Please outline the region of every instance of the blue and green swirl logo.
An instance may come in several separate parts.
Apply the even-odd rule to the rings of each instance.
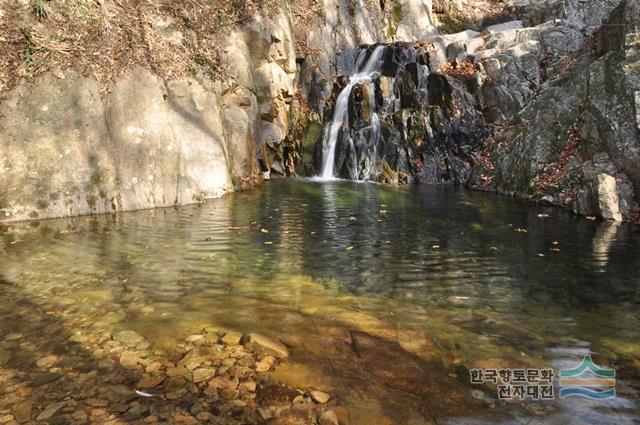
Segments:
[[[580,365],[572,369],[566,369],[560,370],[560,398],[572,396],[579,396],[594,399],[609,399],[615,397],[616,374],[615,370],[601,368],[594,364],[590,356],[585,356]]]

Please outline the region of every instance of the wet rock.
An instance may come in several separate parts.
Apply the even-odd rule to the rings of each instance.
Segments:
[[[214,368],[206,368],[202,367],[204,368],[199,368],[195,369],[192,373],[192,378],[194,383],[198,383],[206,381],[214,377],[216,373],[216,369]]]
[[[254,365],[256,360],[251,357],[244,357],[236,362],[237,365],[241,367],[249,367]]]
[[[129,351],[122,353],[119,359],[120,364],[124,367],[128,369],[135,369],[139,367],[140,358],[137,353]]]
[[[49,355],[39,359],[36,364],[39,368],[44,369],[49,369],[56,365],[60,360],[59,356],[53,355]]]
[[[0,348],[0,366],[2,366],[6,364],[9,360],[11,357],[11,350],[4,348]]]
[[[31,385],[33,386],[31,387],[38,387],[43,386],[49,384],[58,380],[62,377],[62,375],[58,373],[46,373],[41,375],[40,375],[33,380]]]
[[[211,387],[219,389],[224,389],[226,388],[235,389],[239,386],[239,382],[237,378],[231,378],[228,376],[217,376],[211,380],[209,384]]]
[[[174,376],[168,378],[164,383],[163,387],[166,393],[172,393],[180,390],[185,387],[187,380],[180,376]]]
[[[335,411],[329,410],[322,412],[320,419],[320,425],[339,425],[339,421]]]
[[[256,363],[256,371],[260,373],[268,371],[274,366],[276,362],[276,358],[272,356],[265,356],[263,359]]]
[[[45,421],[51,419],[60,409],[66,405],[66,402],[57,402],[59,403],[54,403],[47,406],[37,417],[37,421]]]
[[[211,402],[215,402],[219,400],[219,394],[218,390],[214,387],[210,385],[208,385],[206,389],[205,387],[204,393],[207,397],[207,399]]]
[[[310,394],[311,398],[316,402],[322,404],[324,404],[328,402],[330,398],[330,395],[326,393],[319,391],[311,391]]]
[[[275,425],[305,425],[315,422],[304,412],[292,411],[290,412],[286,412],[272,422]]]
[[[227,345],[240,345],[243,337],[242,333],[231,331],[229,331],[225,333],[225,334],[221,339],[222,342]]]
[[[208,347],[204,346],[200,346],[195,348],[191,350],[179,361],[177,365],[181,367],[184,367],[190,370],[193,370],[212,359],[213,354],[212,350]]]
[[[145,341],[145,338],[135,332],[130,330],[127,330],[116,333],[113,337],[115,340],[129,347],[135,347],[139,344]]]
[[[289,351],[285,345],[275,340],[263,335],[255,333],[250,333],[246,338],[245,346],[253,351],[266,355],[271,355],[280,358],[285,358],[289,356]]]
[[[81,410],[74,412],[71,416],[74,420],[80,423],[83,423],[87,421],[88,417],[87,413],[85,411]]]
[[[17,405],[13,410],[13,414],[15,419],[18,423],[27,423],[30,419],[32,414],[32,410],[33,404],[30,402],[22,402]]]
[[[221,398],[228,400],[236,399],[239,395],[240,394],[239,390],[235,389],[227,388],[225,388],[220,391]]]
[[[133,405],[127,410],[124,416],[124,418],[128,419],[129,420],[133,420],[137,419],[141,417],[149,412],[149,408],[148,406],[140,405]]]
[[[156,387],[161,384],[164,380],[164,376],[160,375],[156,375],[144,374],[141,378],[139,382],[137,387],[140,389],[151,389]]]
[[[294,398],[300,394],[296,391],[283,385],[272,384],[261,388],[257,393],[257,400],[260,405],[269,406],[290,405]]]
[[[207,422],[211,420],[212,415],[208,412],[201,412],[196,415],[196,419],[199,421],[203,422]]]
[[[247,381],[239,384],[239,389],[250,392],[255,392],[257,387],[256,382],[252,381]]]
[[[104,399],[89,398],[91,399],[85,399],[85,404],[92,407],[97,408],[106,407],[109,405],[109,401]]]
[[[172,368],[168,368],[166,372],[168,377],[180,377],[187,380],[191,380],[192,378],[192,374],[190,370],[184,367],[174,367]]]
[[[273,416],[273,412],[272,414],[271,410],[264,408],[259,408],[257,409],[259,416],[260,414],[260,418],[265,421],[271,419]]]
[[[185,341],[189,343],[196,344],[197,342],[202,341],[205,337],[204,335],[198,334],[196,335],[192,335],[188,337],[187,337]]]
[[[180,425],[196,425],[198,422],[198,420],[192,416],[188,415],[181,414],[177,414],[172,417],[172,423]]]
[[[148,373],[153,373],[161,370],[163,367],[162,363],[155,361],[148,364],[145,369],[147,372]]]

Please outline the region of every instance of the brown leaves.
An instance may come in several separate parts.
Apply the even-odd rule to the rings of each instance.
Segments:
[[[570,161],[580,157],[579,152],[579,147],[581,143],[580,129],[577,123],[569,130],[569,139],[562,152],[560,153],[558,161],[547,165],[535,185],[535,190],[537,194],[542,194],[552,188],[557,188],[561,182],[567,178],[567,174],[566,167]]]
[[[483,147],[483,151],[474,159],[474,166],[481,168],[482,172],[476,184],[476,187],[484,189],[488,188],[493,181],[493,174],[495,170],[495,166],[491,158],[496,142],[495,138],[490,137],[485,140]]]
[[[573,67],[577,62],[577,59],[570,57],[564,60],[561,68],[560,73],[561,78],[566,78]]]
[[[474,78],[478,70],[477,65],[469,60],[463,60],[458,63],[448,62],[444,63],[439,67],[438,72],[447,75],[463,79],[469,79]]]

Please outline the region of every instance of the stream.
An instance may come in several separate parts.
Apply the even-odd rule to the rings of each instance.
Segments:
[[[292,353],[274,372],[274,379],[292,386],[317,388],[332,394],[352,424],[495,423],[534,424],[598,423],[637,424],[640,412],[640,226],[589,221],[557,209],[450,186],[387,186],[361,182],[294,180],[272,182],[255,191],[233,194],[198,205],[104,216],[16,224],[0,229],[4,245],[0,251],[0,337],[0,381],[30,367],[31,356],[21,361],[6,361],[22,350],[39,351],[37,344],[6,337],[25,328],[24,320],[54,321],[51,311],[106,332],[130,329],[144,336],[156,350],[167,350],[202,326],[217,326],[241,332],[259,332],[282,340]],[[491,368],[574,368],[587,354],[601,367],[616,370],[616,397],[605,401],[574,397],[545,401],[499,401],[495,386],[471,384],[469,370]],[[31,315],[13,313],[26,306]]]

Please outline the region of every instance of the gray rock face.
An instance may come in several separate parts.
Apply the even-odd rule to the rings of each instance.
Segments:
[[[490,176],[490,187],[502,193],[517,193],[538,199],[542,198],[571,209],[578,214],[595,215],[610,220],[632,219],[638,210],[637,200],[640,193],[640,139],[637,97],[640,80],[640,45],[635,24],[640,16],[639,9],[633,2],[624,2],[616,9],[607,9],[611,2],[602,7],[609,10],[608,23],[599,34],[593,48],[582,47],[568,57],[555,41],[546,48],[557,56],[541,70],[541,85],[534,92],[528,104],[521,110],[505,95],[485,96],[485,101],[495,103],[496,107],[509,112],[513,117],[490,150],[489,163],[476,166],[472,183],[477,184],[479,175]],[[561,29],[563,44],[571,45],[573,29]],[[518,74],[510,70],[508,75],[518,78]],[[498,119],[506,119],[508,114],[503,114]],[[496,60],[490,57],[481,63]],[[599,15],[599,22],[605,19]]]
[[[605,19],[607,19],[612,11],[621,4],[622,0],[507,0],[507,2],[517,15],[521,16],[526,25],[536,25],[557,18],[566,19],[569,26],[586,32],[590,34],[597,30]]]
[[[207,91],[195,80],[183,80],[166,83],[140,67],[127,77],[117,82],[105,101],[101,99],[98,86],[89,79],[70,72],[62,80],[50,75],[38,81],[19,87],[0,105],[2,136],[0,140],[0,161],[4,170],[0,177],[4,188],[0,197],[0,220],[5,221],[69,216],[92,213],[103,213],[191,203],[200,199],[220,196],[231,189],[219,108],[215,94]]]
[[[105,91],[91,78],[84,77],[71,70],[60,71],[16,86],[0,104],[0,222],[116,212],[193,203],[254,185],[263,171],[275,170],[282,173],[282,142],[288,130],[290,105],[296,68],[294,40],[289,7],[283,0],[273,10],[263,10],[250,22],[229,36],[221,60],[229,75],[224,81],[213,81],[201,74],[193,78],[165,80],[142,68],[132,69]],[[167,29],[169,38],[177,37],[170,31],[171,23],[152,18],[152,25]]]

